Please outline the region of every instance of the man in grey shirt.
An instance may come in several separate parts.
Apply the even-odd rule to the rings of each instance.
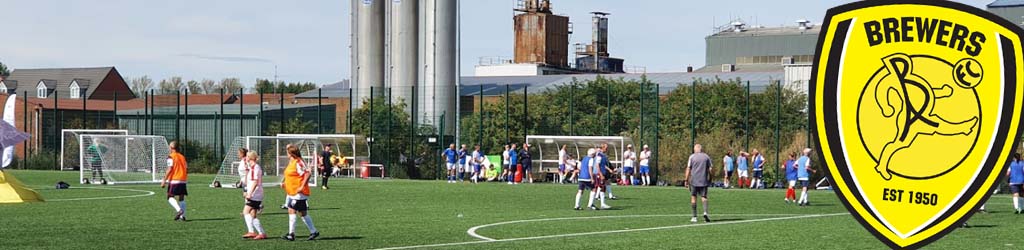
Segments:
[[[707,190],[710,183],[710,173],[712,166],[711,158],[707,154],[703,153],[701,143],[694,145],[694,152],[690,157],[685,172],[685,184],[688,185],[691,192],[691,199],[692,217],[691,222],[697,222],[697,210],[696,199],[698,195],[701,196],[703,207],[703,216],[706,222],[712,222],[708,216],[708,207]]]

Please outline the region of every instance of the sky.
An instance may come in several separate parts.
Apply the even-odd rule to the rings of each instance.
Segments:
[[[10,68],[42,68],[115,66],[126,79],[147,75],[156,81],[174,76],[197,80],[236,77],[249,87],[258,78],[327,84],[350,77],[350,5],[348,0],[273,1],[267,0],[215,0],[142,1],[124,0],[0,0],[6,22],[0,28],[0,61]],[[552,0],[553,12],[566,15],[576,24],[570,43],[589,43],[591,11],[609,12],[609,52],[614,57],[624,58],[626,66],[645,67],[647,72],[683,71],[687,66],[702,67],[704,62],[704,37],[711,34],[714,27],[738,18],[751,25],[792,26],[798,18],[820,23],[827,8],[849,1],[772,1],[754,0],[732,1],[651,0],[635,1],[609,0]],[[461,36],[460,75],[470,75],[481,57],[511,57],[513,52],[512,10],[515,0],[461,0]],[[963,2],[981,8],[993,0],[968,0]]]

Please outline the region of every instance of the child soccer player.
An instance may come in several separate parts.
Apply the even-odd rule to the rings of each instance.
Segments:
[[[290,241],[295,241],[294,233],[297,215],[300,216],[310,232],[307,240],[315,240],[319,235],[319,231],[315,228],[311,218],[308,213],[308,201],[310,194],[310,189],[308,183],[311,174],[311,170],[303,163],[301,154],[298,148],[294,145],[288,144],[286,148],[290,161],[284,172],[284,180],[282,187],[288,197],[289,232],[281,238]]]
[[[701,143],[694,145],[694,152],[689,158],[685,172],[684,170],[686,183],[689,187],[691,192],[691,201],[692,215],[691,222],[697,222],[697,211],[696,198],[700,195],[703,206],[703,217],[706,222],[711,222],[708,213],[708,207],[707,188],[710,182],[710,172],[712,168],[712,163],[711,159],[707,154],[703,153]]]
[[[806,147],[803,151],[803,155],[796,161],[797,169],[797,176],[802,188],[802,193],[800,198],[798,201],[798,205],[803,206],[809,206],[808,196],[807,193],[810,182],[809,180],[810,176],[810,171],[816,171],[811,168],[811,162],[809,156],[811,149]]]
[[[161,183],[161,188],[167,187],[167,193],[168,201],[176,213],[174,220],[186,221],[186,205],[185,198],[188,194],[186,185],[187,181],[187,163],[185,157],[179,153],[178,144],[176,141],[171,141],[169,144],[170,153],[167,162],[169,170]]]
[[[472,152],[471,163],[473,169],[471,179],[474,183],[478,183],[478,179],[483,177],[481,170],[482,170],[482,165],[484,161],[484,155],[481,150],[479,144],[474,146],[474,151]]]
[[[510,146],[506,144],[502,152],[502,171],[499,177],[499,181],[505,181],[510,173]]]
[[[456,167],[457,176],[457,180],[460,182],[464,181],[466,176],[465,175],[468,164],[467,159],[469,157],[466,144],[462,144],[460,148],[457,152],[458,161],[458,165]]]
[[[623,156],[623,161],[622,166],[623,164],[622,174],[621,178],[629,182],[625,185],[634,185],[635,179],[635,170],[633,166],[633,161],[635,158],[633,151],[632,144],[627,145],[626,149],[623,153],[622,158]]]
[[[517,167],[518,163],[518,159],[519,155],[516,149],[516,144],[511,144],[509,155],[509,169],[510,167],[508,178],[508,184],[515,184],[515,177],[519,171]]]
[[[565,182],[567,175],[566,169],[567,159],[567,152],[566,150],[567,144],[563,144],[559,150],[558,161],[559,166],[558,171],[558,183],[561,184],[565,183]]]
[[[723,159],[724,163],[724,178],[723,182],[724,188],[730,188],[730,180],[732,176],[734,169],[735,165],[735,161],[733,157],[732,158],[733,151],[729,149]]]
[[[576,183],[577,181],[577,176],[579,173],[578,169],[579,163],[579,162],[575,157],[575,156],[571,154],[567,154],[566,167],[566,173],[567,175],[571,174],[566,180],[567,182],[572,183]]]
[[[746,187],[749,182],[748,161],[748,152],[742,151],[738,154],[737,161],[738,187],[742,188]]]
[[[795,192],[795,188],[798,179],[797,168],[795,164],[795,153],[790,153],[788,159],[783,163],[781,167],[785,172],[788,185],[786,196],[784,200],[788,203],[791,201],[795,203],[797,199]]]
[[[1024,161],[1022,161],[1020,153],[1014,153],[1012,161],[1010,163],[1006,174],[1009,180],[1009,186],[1012,194],[1013,204],[1015,214],[1021,214],[1022,208],[1020,193],[1024,184]]]
[[[642,176],[643,181],[643,185],[647,186],[651,185],[650,180],[649,171],[650,173],[649,160],[651,157],[651,152],[648,147],[648,145],[644,145],[643,150],[640,154],[640,170],[639,172]]]
[[[243,210],[243,216],[247,226],[248,232],[242,238],[250,238],[254,240],[261,240],[267,238],[266,234],[258,217],[259,213],[262,208],[263,193],[262,182],[263,171],[258,163],[258,155],[254,152],[248,152],[247,156],[245,160],[249,169],[246,176],[247,190],[243,195],[246,201]]]
[[[239,175],[239,182],[234,186],[237,188],[243,188],[242,193],[246,192],[245,188],[246,188],[246,177],[248,173],[249,169],[248,162],[246,158],[246,154],[248,153],[248,150],[244,148],[239,148],[238,153],[238,159],[239,159],[237,172]]]
[[[761,184],[763,173],[763,166],[765,162],[764,158],[757,149],[754,149],[752,158],[753,162],[753,180],[749,186],[753,189],[762,188],[762,182]]]
[[[457,158],[457,152],[455,149],[455,144],[450,144],[449,148],[442,152],[441,156],[445,159],[447,174],[447,179],[448,183],[456,183],[455,178]]]
[[[596,194],[593,182],[595,175],[598,171],[595,171],[592,157],[596,154],[594,149],[589,149],[586,156],[582,159],[579,169],[579,187],[575,199],[575,210],[581,210],[580,203],[580,199],[584,190],[590,190],[587,207],[593,210],[597,210],[593,203]]]

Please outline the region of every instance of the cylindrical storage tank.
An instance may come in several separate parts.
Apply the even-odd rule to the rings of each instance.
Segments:
[[[355,108],[361,107],[363,99],[368,99],[372,86],[375,94],[379,95],[383,89],[385,68],[384,57],[385,49],[384,44],[385,0],[354,0],[357,4],[356,9],[356,46],[352,52],[356,58],[356,70],[353,95]]]
[[[419,38],[418,34],[419,28],[419,0],[393,0],[391,4],[390,21],[390,34],[391,43],[389,56],[390,82],[388,86],[392,87],[393,100],[396,104],[401,99],[406,105],[407,112],[412,107],[411,103],[413,99],[412,86],[417,86],[419,67]]]
[[[420,88],[421,111],[421,122],[439,127],[441,115],[444,114],[444,134],[453,135],[456,129],[456,115],[457,57],[457,0],[425,0],[425,51],[425,60],[424,85]]]

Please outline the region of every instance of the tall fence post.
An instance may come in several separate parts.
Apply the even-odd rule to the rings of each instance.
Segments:
[[[484,148],[483,144],[484,118],[484,102],[483,89],[483,85],[479,85],[479,94],[478,92],[479,100],[479,109],[477,113],[479,117],[478,140],[478,145],[480,145],[482,150]]]
[[[87,112],[87,103],[86,98],[81,93],[75,94],[77,93],[71,93],[69,90],[69,95],[76,95],[82,100],[81,121],[81,129],[90,129],[90,127],[86,125],[88,121]],[[55,96],[55,98],[59,99],[59,96]]]
[[[29,133],[29,129],[28,122],[29,118],[27,97],[28,99],[27,91],[23,91],[22,99],[23,101],[23,129],[25,133]],[[27,168],[27,154],[28,156],[29,146],[33,144],[29,142],[25,142],[23,146],[23,152],[22,159],[20,162],[20,167],[23,169]],[[32,141],[36,140],[35,136],[32,136]],[[38,134],[42,134],[32,130]]]
[[[353,94],[353,90],[350,86],[349,91],[349,102],[347,116],[346,114],[347,120],[347,131],[348,135],[353,133],[352,127],[353,117],[352,111],[353,113],[354,98]]]
[[[660,120],[661,115],[660,108],[660,96],[658,96],[660,89],[660,84],[656,84],[655,93],[655,114],[656,112],[655,121],[655,138],[654,136],[655,143],[653,143],[655,149],[654,153],[652,157],[655,164],[653,165],[656,166],[652,169],[655,183],[660,179],[660,139],[660,129],[661,125]]]
[[[224,99],[225,89],[221,87],[219,97],[219,107],[220,109],[218,119],[218,130],[219,134],[218,138],[220,138],[220,143],[217,145],[219,154],[219,159],[223,159],[225,154],[226,149],[224,149],[225,138],[224,127],[224,118],[225,114],[224,109]]]
[[[523,89],[524,96],[523,109],[522,131],[523,133],[522,142],[524,143],[526,142],[526,138],[528,134],[528,115],[529,111],[528,104],[528,86],[524,86],[524,91]]]
[[[189,91],[187,90],[185,91],[184,100],[184,135],[184,141],[190,141],[189,132],[190,132],[189,125]],[[191,150],[187,147],[183,147],[182,150],[184,155],[185,151]],[[191,144],[194,145],[196,144]]]
[[[575,96],[576,84],[574,81],[571,85],[570,91],[569,104],[569,112],[570,132],[570,136],[574,136],[576,135],[575,130],[575,119],[574,114],[575,108],[574,103],[575,105]]]
[[[180,125],[181,107],[181,91],[179,90],[177,91],[176,92],[176,103],[175,112],[176,110],[175,117],[175,140],[179,140],[181,138],[180,135],[180,129],[181,123]]]
[[[239,136],[245,136],[244,117],[244,88],[239,88],[238,96],[239,102],[239,114],[238,118],[239,126]]]
[[[55,89],[53,93],[53,102],[54,106],[53,113],[53,122],[54,126],[53,137],[53,157],[55,166],[60,170],[64,169],[59,169],[61,165],[59,156],[60,146],[61,131],[62,123],[58,116],[59,111],[58,102],[58,90]]]
[[[611,89],[610,82],[609,84],[606,88],[606,107],[607,111],[606,116],[606,135],[610,136],[612,135],[611,126],[611,112]]]
[[[746,97],[745,102],[744,125],[744,133],[745,141],[744,148],[749,148],[750,138],[750,133],[751,129],[749,127],[750,100],[750,83],[748,80],[746,83]]]
[[[316,122],[317,130],[317,134],[323,134],[322,127],[323,120],[322,119],[322,88],[318,88],[317,104],[317,124]]]
[[[148,91],[143,92],[144,97],[143,102],[144,100],[144,114],[141,125],[137,122],[137,126],[143,128],[139,130],[145,131],[142,133],[148,135],[149,135],[149,133],[148,122],[150,118],[149,107],[150,97]]]
[[[265,134],[264,121],[264,105],[263,107],[264,100],[264,96],[262,91],[259,91],[259,112],[257,116],[258,121],[257,119],[258,128],[257,135],[261,136]]]
[[[369,114],[368,121],[367,125],[369,133],[368,134],[370,154],[371,156],[370,162],[373,163],[372,155],[373,156],[377,154],[373,154],[374,146],[375,142],[374,133],[374,91],[375,91],[374,87],[370,87],[369,104]]]
[[[121,129],[118,112],[118,92],[114,92],[113,99],[114,97],[113,104],[113,119],[114,125],[117,129]]]
[[[645,113],[644,106],[644,97],[646,92],[646,85],[645,81],[640,83],[639,108],[639,138],[640,138],[639,142],[640,146],[644,144],[644,117]]]
[[[776,88],[777,86],[776,92],[777,96],[776,97],[776,112],[775,135],[776,153],[776,157],[775,162],[780,162],[781,140],[780,136],[781,132],[781,105],[782,101],[781,90],[781,82],[776,80]],[[778,174],[776,174],[776,183],[779,179]],[[778,173],[778,167],[776,168],[776,173]]]
[[[696,144],[696,118],[696,89],[697,82],[693,82],[691,85],[691,101],[690,105],[691,113],[690,112],[691,120],[690,128],[691,132],[691,146]]]
[[[391,87],[388,87],[388,109],[387,118],[388,120],[386,134],[386,149],[387,153],[385,155],[386,168],[390,169],[392,163],[391,161],[393,152],[392,151],[392,130],[391,132],[392,125],[393,103],[392,101],[393,91]],[[389,173],[392,171],[385,171]]]
[[[512,134],[509,133],[509,112],[509,99],[509,85],[505,83],[505,143],[507,144],[512,142]]]
[[[279,98],[279,111],[278,109],[279,116],[279,131],[280,135],[285,133],[284,127],[285,129],[284,108],[284,93],[283,89],[278,90]]]

